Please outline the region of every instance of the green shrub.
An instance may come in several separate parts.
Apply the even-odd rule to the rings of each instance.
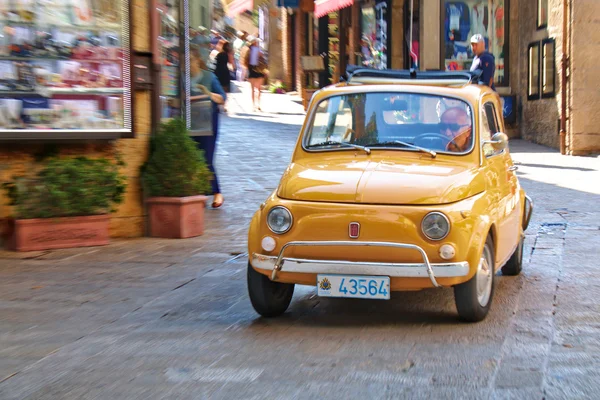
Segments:
[[[51,158],[35,176],[15,177],[13,181],[2,184],[12,204],[16,207],[16,219],[44,218],[96,215],[105,214],[114,211],[113,206],[122,202],[126,187],[125,178],[118,170],[119,165],[111,162],[106,159],[91,159],[84,157],[75,158]]]
[[[162,124],[156,136],[151,141],[151,152],[148,162],[142,167],[142,182],[146,197],[183,197],[210,193],[210,182],[212,175],[208,167],[202,150],[198,149],[195,142],[190,136],[184,120],[180,119],[175,119]]]

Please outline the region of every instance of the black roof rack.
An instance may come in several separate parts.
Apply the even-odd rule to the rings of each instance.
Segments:
[[[481,70],[475,71],[418,71],[414,69],[408,70],[381,70],[354,65],[348,65],[346,71],[346,76],[344,80],[348,83],[355,77],[372,77],[411,80],[463,80],[467,83],[478,82],[481,75]]]

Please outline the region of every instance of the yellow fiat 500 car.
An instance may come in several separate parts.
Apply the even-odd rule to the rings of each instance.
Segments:
[[[504,132],[501,99],[492,89],[474,83],[475,73],[390,71],[350,68],[345,82],[322,89],[313,96],[290,163],[277,188],[254,215],[249,228],[248,243],[249,262],[247,275],[249,296],[254,309],[264,317],[275,317],[285,312],[291,301],[295,284],[315,285],[319,296],[390,300],[390,292],[453,286],[458,315],[465,321],[479,321],[485,318],[493,302],[495,274],[500,268],[505,275],[518,275],[522,267],[524,233],[531,217],[533,204],[520,185],[508,148],[508,139]]]

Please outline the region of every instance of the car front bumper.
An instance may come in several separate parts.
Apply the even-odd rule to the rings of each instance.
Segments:
[[[430,263],[425,251],[420,247],[413,244],[382,242],[335,241],[299,241],[286,243],[281,249],[278,256],[272,256],[255,253],[251,254],[250,263],[254,268],[271,273],[271,280],[276,280],[279,272],[283,270],[287,272],[302,273],[345,274],[368,275],[414,278],[429,278],[434,287],[440,287],[435,278],[460,277],[467,276],[469,272],[469,263],[465,261],[452,263]],[[423,263],[391,263],[336,260],[325,260],[290,258],[284,256],[285,250],[294,246],[352,246],[385,247],[411,249],[420,253],[423,259]]]

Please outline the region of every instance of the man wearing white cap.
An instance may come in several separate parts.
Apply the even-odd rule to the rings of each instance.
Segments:
[[[495,66],[495,57],[490,53],[485,50],[485,42],[484,37],[480,34],[474,34],[471,39],[471,46],[475,55],[470,71],[482,70],[482,73],[478,83],[491,87],[495,91],[496,89],[494,84]]]

